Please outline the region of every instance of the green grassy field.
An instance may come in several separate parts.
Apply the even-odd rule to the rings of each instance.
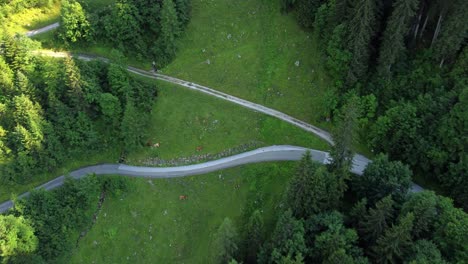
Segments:
[[[19,13],[14,14],[9,17],[6,22],[2,27],[6,29],[6,31],[12,34],[19,33],[24,33],[30,30],[37,29],[51,24],[59,21],[60,17],[61,1],[57,1],[49,8],[30,8]],[[114,0],[87,0],[83,1],[91,10],[101,8],[116,1]],[[41,34],[40,39],[47,40],[51,40],[54,33],[46,33],[42,35]]]
[[[306,32],[299,27],[293,15],[281,15],[279,1],[232,1],[228,0],[210,1],[201,1],[193,0],[192,18],[185,35],[181,38],[176,59],[162,71],[165,73],[208,86],[236,96],[268,106],[310,123],[318,124],[323,110],[323,97],[329,85],[321,62],[320,53],[312,33]]]
[[[160,81],[153,81],[159,88],[159,95],[153,110],[153,118],[148,140],[154,143],[161,143],[159,148],[146,147],[141,151],[130,155],[128,159],[130,163],[138,164],[140,159],[155,157],[166,159],[211,153],[215,153],[244,144],[257,141],[260,145],[273,145],[284,144],[304,146],[324,150],[328,149],[328,144],[311,134],[280,120],[246,109],[234,104],[194,91],[172,84]],[[196,151],[200,145],[204,150]]]
[[[5,24],[6,25],[2,25],[6,30],[8,32],[12,34],[19,33],[24,33],[30,30],[40,28],[58,21],[60,16],[60,9],[61,5],[59,0],[54,5],[49,8],[31,8],[10,16]]]
[[[244,222],[243,213],[256,208],[262,209],[267,231],[273,228],[276,213],[280,205],[281,195],[295,166],[291,161],[287,163],[269,163],[250,165],[198,176],[176,179],[133,179],[134,190],[120,197],[109,197],[105,202],[95,225],[81,242],[73,254],[70,263],[212,263],[213,235],[225,217],[231,218],[240,231]],[[187,200],[179,201],[179,195],[188,195]]]

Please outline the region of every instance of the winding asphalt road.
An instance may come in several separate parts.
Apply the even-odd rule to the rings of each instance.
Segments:
[[[89,174],[103,175],[108,174],[121,175],[133,177],[154,178],[171,178],[198,175],[246,164],[273,161],[295,161],[300,160],[306,151],[310,151],[312,159],[323,164],[329,163],[330,159],[327,152],[295,146],[283,145],[265,147],[224,158],[199,164],[175,167],[146,167],[132,166],[121,164],[104,164],[85,167],[71,172],[67,175],[75,179],[79,179]],[[367,165],[370,161],[366,158],[360,155],[355,155],[353,162],[353,166],[350,172],[361,175]],[[52,190],[62,185],[65,179],[64,174],[36,188],[39,189]],[[12,200],[0,204],[0,213],[4,212],[13,206]],[[20,198],[28,196],[29,192],[19,196]]]
[[[270,146],[209,162],[186,166],[161,168],[132,166],[121,164],[104,164],[91,166],[83,168],[70,172],[69,176],[75,179],[81,178],[89,174],[94,173],[97,175],[112,174],[134,177],[159,178],[170,178],[197,175],[237,166],[246,164],[270,161],[283,161],[300,160],[303,155],[306,151],[310,151],[313,160],[325,164],[330,162],[329,154],[326,152],[294,146]],[[172,77],[139,69],[132,67],[128,67],[128,71],[143,76],[173,83],[214,96],[280,119],[313,133],[333,145],[333,140],[328,132],[285,114],[270,108],[241,99],[215,90],[207,87],[182,80]],[[369,162],[372,161],[361,155],[357,154],[353,159],[353,166],[350,172],[361,175]],[[62,185],[66,176],[62,175],[40,186],[36,187],[36,189],[52,190]],[[46,32],[58,27],[58,23],[33,31],[27,33],[28,36],[32,36]],[[39,51],[38,54],[56,57],[70,56],[70,54],[61,52]],[[0,213],[4,212],[13,206],[13,201],[6,201],[0,205]],[[106,58],[83,55],[73,55],[77,58],[87,60],[99,59],[108,62]],[[418,192],[422,190],[420,186],[413,184],[411,191]],[[19,198],[28,196],[29,192],[19,195]]]

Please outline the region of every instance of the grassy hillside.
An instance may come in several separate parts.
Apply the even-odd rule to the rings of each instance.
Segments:
[[[232,148],[255,142],[255,146],[286,144],[304,146],[324,150],[328,149],[328,144],[311,134],[280,120],[246,109],[232,103],[161,81],[154,81],[159,89],[159,95],[153,111],[153,124],[150,131],[148,140],[154,144],[161,143],[159,148],[145,147],[140,151],[129,156],[128,162],[139,164],[142,160],[154,157],[165,159],[171,159],[179,157],[187,157],[198,155],[219,153]],[[203,150],[196,150],[200,146]]]
[[[58,21],[60,16],[60,1],[56,1],[58,2],[54,4],[49,8],[31,8],[15,14],[11,15],[6,21],[5,25],[2,25],[6,31],[12,34],[19,33],[24,33],[30,30],[40,28]]]
[[[177,179],[132,179],[135,189],[121,197],[111,197],[106,200],[95,225],[80,243],[69,263],[155,263],[212,263],[213,235],[225,217],[231,217],[239,231],[243,223],[243,211],[248,217],[250,210],[261,208],[267,229],[271,230],[274,223],[274,215],[278,208],[281,195],[294,167],[294,163],[273,163],[249,165],[199,176]],[[179,195],[188,195],[187,200],[179,200]]]
[[[323,98],[328,86],[315,41],[312,32],[306,32],[300,28],[292,15],[281,15],[279,1],[232,1],[228,0],[210,1],[193,0],[193,16],[185,35],[181,38],[177,58],[162,72],[212,87],[221,91],[277,109],[305,121],[317,124],[323,108]]]

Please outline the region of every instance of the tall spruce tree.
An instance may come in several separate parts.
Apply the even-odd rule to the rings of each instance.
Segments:
[[[158,39],[158,43],[155,54],[159,57],[156,62],[159,67],[163,66],[169,62],[175,55],[176,50],[175,39],[179,35],[180,29],[180,25],[177,14],[176,7],[173,0],[163,0],[161,12],[161,30],[160,35]]]
[[[287,194],[287,202],[293,213],[297,217],[307,217],[311,212],[312,208],[310,203],[312,188],[313,188],[311,179],[318,168],[318,164],[312,161],[310,152],[306,152],[299,163],[295,173],[295,177],[291,180],[289,188]]]
[[[400,219],[399,224],[393,226],[390,229],[386,230],[384,235],[377,240],[377,244],[374,248],[375,257],[378,263],[401,263],[404,259],[411,246],[411,240],[412,242],[411,234],[414,218],[413,214],[409,213]]]
[[[246,243],[246,260],[250,262],[254,263],[257,255],[263,242],[263,234],[264,224],[262,216],[260,210],[255,210],[250,217],[247,226],[246,239],[245,237]]]
[[[334,144],[330,152],[331,161],[328,166],[331,171],[345,179],[346,179],[352,166],[352,162],[354,154],[351,148],[354,141],[355,134],[357,127],[357,120],[359,117],[360,113],[358,105],[358,98],[354,96],[348,100],[348,101],[343,108],[339,117],[337,126],[333,133]]]
[[[130,151],[134,149],[140,145],[142,136],[141,125],[139,121],[140,114],[138,112],[133,101],[134,100],[128,100],[125,108],[120,128],[121,139],[124,144],[125,151]]]
[[[368,213],[359,223],[359,229],[363,235],[366,240],[371,243],[375,242],[384,232],[388,228],[392,222],[394,217],[394,202],[391,197],[392,196],[387,196],[380,201],[376,203],[375,208],[370,208]]]
[[[67,95],[70,106],[77,110],[82,110],[86,108],[86,106],[83,89],[82,88],[83,84],[83,80],[81,78],[80,70],[76,65],[72,57],[66,57],[64,61],[65,71],[65,83],[68,89],[68,93]]]
[[[459,0],[454,2],[451,12],[447,16],[446,20],[441,26],[440,35],[437,39],[434,44],[434,56],[439,62],[440,67],[442,67],[446,59],[454,58],[457,53],[465,42],[468,36],[468,6],[465,0]]]
[[[232,222],[229,218],[225,218],[223,222],[219,228],[216,234],[215,241],[215,247],[214,256],[216,260],[216,263],[227,263],[232,260],[237,252],[238,248],[238,235],[236,230]]]
[[[418,0],[397,0],[393,5],[393,10],[383,34],[383,38],[381,43],[379,59],[378,60],[378,72],[380,76],[386,77],[390,77],[392,65],[398,60],[400,56],[406,49],[404,39],[409,30],[409,25],[411,20],[414,16],[418,5]]]
[[[369,59],[371,50],[370,49],[370,44],[375,32],[376,25],[376,4],[375,0],[354,0],[351,12],[351,19],[348,24],[349,28],[348,35],[348,45],[349,49],[352,54],[352,57],[347,77],[347,83],[351,86],[357,82],[365,79],[368,68]]]
[[[304,226],[302,221],[295,219],[292,215],[291,210],[286,210],[279,218],[277,222],[276,227],[272,235],[272,250],[269,263],[277,263],[284,257],[290,256],[292,258],[296,258],[299,256],[303,256],[307,253],[307,248],[305,242],[305,231]]]
[[[186,28],[187,25],[190,20],[191,14],[191,0],[175,0],[175,4],[179,21],[180,25],[181,30],[182,29]]]
[[[299,164],[296,175],[292,180],[287,195],[288,206],[292,209],[293,215],[297,218],[301,218],[305,219],[314,214],[333,209],[337,206],[339,200],[343,195],[344,190],[342,180],[334,174],[329,172],[324,166],[320,167],[311,160],[310,153],[306,153]]]

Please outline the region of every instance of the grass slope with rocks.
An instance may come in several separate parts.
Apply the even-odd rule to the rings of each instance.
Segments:
[[[225,217],[231,218],[236,224],[238,231],[242,232],[244,213],[248,217],[253,210],[261,208],[267,230],[272,230],[282,192],[294,169],[295,163],[290,162],[247,165],[204,175],[177,179],[132,179],[133,190],[120,197],[109,197],[105,202],[95,224],[88,234],[81,240],[69,263],[126,263],[130,261],[136,263],[149,263],[157,261],[159,263],[213,263],[212,253],[214,234]],[[179,195],[187,195],[187,200],[179,200]]]

